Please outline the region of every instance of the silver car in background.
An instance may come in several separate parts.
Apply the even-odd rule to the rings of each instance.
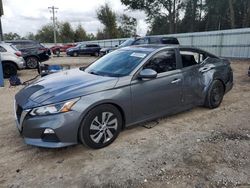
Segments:
[[[12,75],[16,75],[18,70],[24,69],[26,66],[25,67],[25,62],[22,56],[22,53],[16,49],[16,47],[10,44],[8,44],[3,42],[1,43],[0,44],[0,52],[3,69],[4,77],[7,78],[11,76]]]
[[[141,45],[122,48],[114,51],[104,56],[86,68],[81,68],[64,71],[46,76],[40,79],[18,92],[15,97],[15,111],[18,129],[27,144],[43,147],[49,147],[53,148],[69,146],[80,142],[92,148],[102,148],[112,143],[116,138],[121,130],[128,126],[161,117],[166,115],[173,114],[198,106],[205,106],[212,109],[219,107],[223,99],[224,94],[228,92],[233,86],[233,73],[228,60],[224,60],[202,50],[171,45]]]

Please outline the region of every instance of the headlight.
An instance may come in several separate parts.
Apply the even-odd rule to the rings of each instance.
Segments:
[[[55,104],[53,104],[45,106],[38,107],[31,110],[30,115],[33,116],[37,116],[48,115],[60,113],[65,112],[71,111],[71,110],[74,105],[80,98],[76,98],[78,99],[75,99],[68,101]]]

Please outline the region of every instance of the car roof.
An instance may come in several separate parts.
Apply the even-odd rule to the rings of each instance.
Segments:
[[[163,44],[142,44],[144,45],[140,45],[128,46],[120,49],[127,50],[142,51],[148,52],[152,52],[159,49],[164,48],[179,48],[179,45]]]
[[[150,53],[161,49],[175,49],[188,50],[200,53],[203,53],[208,55],[214,58],[218,58],[218,57],[208,52],[201,49],[190,46],[185,46],[174,44],[142,44],[144,45],[139,45],[129,46],[121,48],[121,50],[126,50],[137,51]]]

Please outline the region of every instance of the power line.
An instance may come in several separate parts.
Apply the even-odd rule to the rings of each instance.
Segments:
[[[53,7],[48,7],[48,8],[52,14],[52,17],[51,18],[53,22],[54,37],[54,43],[56,44],[57,43],[56,36],[56,19],[57,19],[55,15],[57,12],[56,10],[60,9],[59,8],[52,6]]]

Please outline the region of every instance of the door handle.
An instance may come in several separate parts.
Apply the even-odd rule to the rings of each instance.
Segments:
[[[172,84],[177,83],[181,81],[181,79],[175,79],[171,82]]]

